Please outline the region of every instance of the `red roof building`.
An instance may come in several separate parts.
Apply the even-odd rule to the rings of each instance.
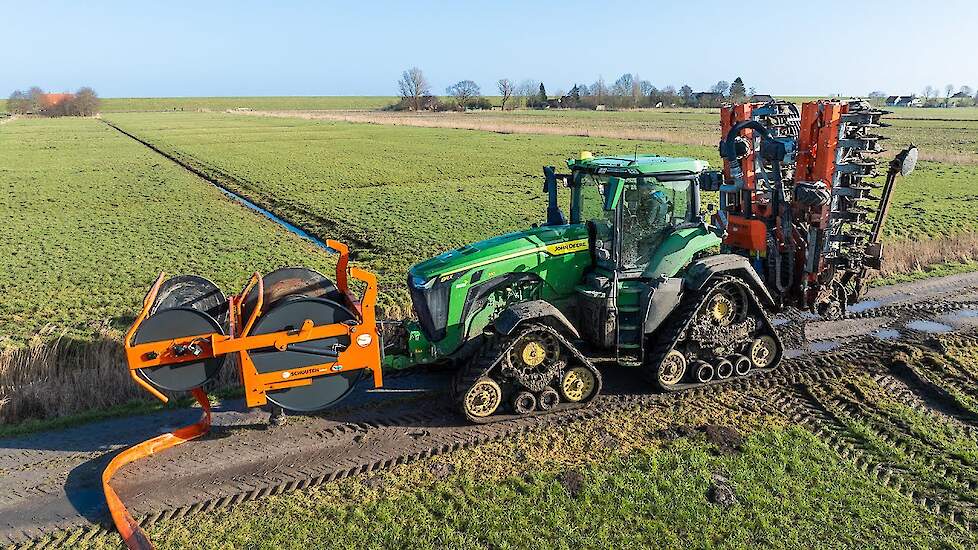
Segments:
[[[50,109],[74,98],[74,94],[68,93],[50,93],[41,95],[40,99],[40,103],[42,110]]]

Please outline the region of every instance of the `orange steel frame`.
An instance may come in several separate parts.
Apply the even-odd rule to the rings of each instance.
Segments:
[[[132,339],[141,323],[145,320],[163,282],[165,274],[161,273],[145,297],[142,309],[127,333],[124,345],[131,377],[142,387],[162,401],[167,402],[168,398],[139,376],[136,369],[173,364],[236,353],[248,407],[266,404],[266,391],[311,384],[312,377],[359,369],[370,369],[375,387],[382,387],[381,350],[376,324],[377,277],[371,273],[358,268],[349,268],[349,251],[347,246],[337,241],[327,240],[326,245],[340,253],[336,275],[336,285],[359,316],[358,323],[348,324],[315,325],[307,319],[298,330],[259,335],[249,335],[263,306],[263,288],[260,274],[255,273],[241,293],[230,300],[230,335],[211,333],[137,345],[132,345]],[[200,421],[135,445],[115,456],[102,473],[103,492],[113,521],[129,550],[153,549],[153,545],[110,484],[112,476],[127,464],[207,434],[211,424],[211,411],[208,399],[201,387],[191,391],[203,410]],[[287,370],[261,374],[257,372],[248,354],[252,350],[274,347],[283,351],[289,344],[348,334],[351,342],[346,350],[339,352],[337,360],[292,371]],[[241,310],[244,298],[257,284],[258,300],[254,311],[242,325]],[[201,347],[201,354],[189,357],[179,357],[172,352],[174,346],[196,344]],[[348,286],[348,275],[366,284],[362,299],[357,301]],[[360,344],[356,337],[370,335],[369,343]]]
[[[381,351],[376,322],[377,277],[371,273],[357,267],[349,268],[349,251],[347,245],[331,240],[325,243],[340,253],[336,275],[337,287],[358,316],[358,323],[346,324],[315,325],[307,318],[298,330],[256,335],[249,334],[262,311],[264,291],[260,274],[254,273],[242,293],[230,299],[230,335],[210,333],[135,345],[131,340],[147,316],[165,276],[162,272],[144,299],[143,308],[127,334],[124,347],[131,377],[141,386],[164,403],[169,399],[138,374],[138,369],[177,364],[231,354],[236,354],[247,405],[253,407],[267,404],[266,392],[311,384],[314,377],[348,371],[366,369],[371,371],[375,387],[382,387]],[[292,370],[258,373],[249,355],[252,350],[272,348],[284,351],[290,344],[344,335],[350,336],[350,344],[346,350],[338,351],[336,360],[330,359],[319,365]],[[245,296],[257,285],[258,303],[248,319],[242,319],[242,307]],[[358,301],[349,290],[347,272],[349,276],[366,284],[362,299]],[[177,356],[173,351],[175,346],[196,345],[202,351],[197,355]],[[361,343],[357,337],[369,336]]]

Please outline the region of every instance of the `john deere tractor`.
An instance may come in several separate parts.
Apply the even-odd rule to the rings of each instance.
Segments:
[[[668,390],[773,366],[781,356],[781,344],[764,311],[775,304],[746,257],[718,253],[724,233],[704,220],[700,202],[700,183],[709,165],[701,160],[643,155],[597,158],[586,152],[568,162],[569,174],[557,174],[552,166],[545,168],[545,190],[549,197],[546,223],[447,252],[410,268],[408,283],[419,322],[407,325],[409,364],[449,358],[460,365],[453,389],[462,411],[471,421],[482,421],[504,407],[518,414],[586,403],[601,390],[601,374],[591,360],[599,357],[634,366],[648,380]],[[569,187],[569,218],[558,205],[558,187]]]

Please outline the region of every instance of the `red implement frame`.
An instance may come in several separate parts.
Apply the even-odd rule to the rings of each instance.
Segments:
[[[237,353],[240,374],[245,393],[246,404],[251,407],[267,404],[266,392],[311,384],[313,378],[347,371],[367,369],[371,371],[375,388],[383,386],[380,340],[377,330],[375,309],[378,291],[376,275],[362,269],[349,266],[349,248],[339,241],[327,240],[325,244],[340,254],[336,272],[336,285],[358,318],[356,323],[342,323],[316,326],[307,318],[298,330],[256,335],[249,334],[262,311],[264,290],[261,275],[256,272],[239,295],[231,297],[229,305],[230,334],[209,333],[135,345],[131,342],[139,327],[147,317],[165,277],[164,273],[160,274],[144,298],[141,311],[127,332],[124,346],[130,374],[134,381],[164,403],[169,399],[137,373],[138,369],[177,364]],[[210,408],[205,392],[197,387],[192,393],[205,411],[200,422],[154,438],[134,446],[116,456],[103,473],[103,489],[114,523],[130,549],[153,548],[150,542],[109,484],[111,477],[124,465],[203,435],[210,428]],[[343,335],[349,336],[350,344],[345,350],[338,352],[335,360],[325,358],[325,363],[291,371],[287,370],[258,374],[249,355],[249,351],[272,348],[284,351],[288,345]],[[242,307],[245,297],[257,285],[257,304],[248,319],[242,319]],[[348,276],[365,284],[362,297],[358,300],[349,289]],[[200,353],[179,355],[173,350],[192,345],[200,349]]]

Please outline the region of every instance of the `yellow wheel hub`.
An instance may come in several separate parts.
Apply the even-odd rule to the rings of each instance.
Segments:
[[[733,321],[735,306],[729,297],[724,294],[717,294],[711,298],[709,308],[709,312],[714,321],[719,324],[725,326],[729,324]]]
[[[685,375],[687,368],[687,361],[684,355],[680,352],[676,350],[672,350],[667,355],[660,366],[658,374],[658,378],[660,383],[665,386],[671,386],[680,382]]]
[[[775,339],[768,335],[763,335],[753,341],[750,347],[750,359],[755,366],[759,368],[764,368],[770,365],[775,359],[777,352],[777,343]]]
[[[466,393],[464,397],[463,404],[467,413],[472,416],[481,418],[486,417],[494,413],[498,408],[502,400],[502,392],[500,386],[493,380],[487,377],[483,377],[476,381]]]
[[[594,375],[588,368],[577,366],[566,371],[561,381],[561,389],[565,399],[569,402],[579,402],[590,396],[593,392],[596,386],[596,380]]]
[[[546,358],[547,353],[543,346],[534,340],[526,344],[522,351],[522,359],[525,364],[531,367],[539,366]]]

